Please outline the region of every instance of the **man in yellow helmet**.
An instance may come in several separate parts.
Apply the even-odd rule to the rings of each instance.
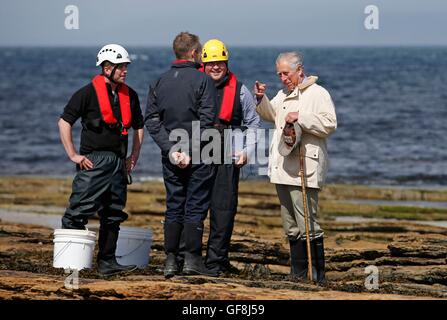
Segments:
[[[215,182],[212,194],[210,213],[210,232],[207,249],[206,266],[210,269],[219,272],[237,272],[237,269],[231,266],[228,255],[230,240],[232,234],[238,199],[238,188],[240,168],[247,163],[248,156],[254,148],[253,144],[247,144],[246,148],[234,153],[234,163],[227,164],[223,161],[217,165]],[[246,86],[244,86],[228,68],[229,53],[224,43],[216,38],[206,42],[202,50],[202,61],[204,65],[204,72],[214,80],[218,95],[218,105],[215,122],[215,126],[222,132],[226,129],[239,129],[244,130],[248,128],[256,130],[259,126],[260,119],[256,111],[256,104],[254,98]]]

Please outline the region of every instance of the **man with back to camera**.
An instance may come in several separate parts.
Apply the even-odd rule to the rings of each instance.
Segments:
[[[180,240],[183,231],[185,251],[183,275],[198,275],[217,276],[216,272],[207,269],[202,259],[202,240],[204,228],[203,223],[209,208],[212,186],[214,182],[214,165],[199,163],[191,163],[192,150],[175,150],[175,143],[169,139],[169,134],[175,130],[186,132],[189,138],[189,146],[193,145],[192,139],[193,121],[200,121],[200,131],[213,127],[216,104],[216,90],[212,79],[200,70],[201,45],[198,36],[187,32],[182,32],[175,37],[173,44],[173,48],[176,58],[169,70],[163,74],[149,89],[149,94],[145,116],[145,124],[150,134],[161,150],[164,183],[166,190],[166,207],[164,226],[164,243],[166,258],[164,274],[167,279],[181,272],[178,264]]]
[[[99,249],[97,259],[99,273],[104,276],[133,271],[137,266],[124,266],[117,263],[115,254],[119,232],[119,224],[126,220],[128,216],[123,210],[126,204],[128,179],[138,160],[144,133],[144,124],[137,93],[125,84],[128,66],[131,62],[128,52],[121,46],[116,44],[108,44],[97,53],[96,66],[101,66],[102,73],[94,77],[92,82],[80,89],[73,95],[63,111],[58,124],[61,138],[64,148],[71,161],[76,164],[77,172],[73,182],[69,205],[62,219],[62,228],[67,229],[85,229],[88,219],[97,212],[100,218],[100,226],[98,244]],[[80,117],[82,121],[82,126],[80,150],[79,155],[75,149],[72,138],[72,126]],[[126,160],[128,143],[128,131],[132,127],[134,131],[132,153]]]
[[[328,158],[326,140],[337,128],[337,122],[334,105],[328,91],[316,83],[318,77],[305,75],[304,71],[302,54],[298,52],[286,52],[280,54],[276,61],[277,74],[284,87],[273,99],[269,100],[265,94],[266,85],[257,81],[254,89],[258,102],[257,111],[263,119],[275,123],[275,130],[272,140],[272,146],[269,156],[269,173],[270,181],[275,184],[280,202],[283,227],[285,233],[289,240],[291,263],[291,274],[304,279],[308,272],[308,261],[306,241],[306,234],[301,180],[299,175],[300,167],[299,151],[303,147],[304,155],[305,184],[310,218],[309,217],[313,279],[320,283],[325,283],[325,267],[323,237],[323,231],[317,221],[318,194],[324,184],[328,166]],[[293,139],[293,135],[298,135],[302,132],[300,144],[298,149],[298,138]],[[296,128],[291,130],[290,125]]]

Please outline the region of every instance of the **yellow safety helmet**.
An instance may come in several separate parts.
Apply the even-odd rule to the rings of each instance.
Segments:
[[[204,44],[202,51],[202,61],[203,63],[219,61],[228,61],[229,59],[229,53],[224,43],[221,41],[217,39],[211,39]]]

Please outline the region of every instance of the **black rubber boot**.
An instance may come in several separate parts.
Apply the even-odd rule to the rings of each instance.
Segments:
[[[314,281],[315,281],[319,284],[324,284],[326,283],[325,274],[325,267],[324,244],[324,240],[322,236],[318,238],[311,241],[312,255],[313,266],[315,269]]]
[[[166,278],[170,278],[179,273],[180,271],[177,258],[178,256],[180,237],[182,233],[183,225],[177,222],[173,222],[171,223],[165,223],[164,228],[164,240],[165,252],[167,256],[166,259],[164,271],[164,275]]]
[[[229,250],[234,223],[235,215],[235,211],[223,210],[212,210],[210,217],[210,231],[207,245],[206,258],[206,266],[210,269],[218,269],[222,272],[227,272],[230,268],[234,270],[234,267],[230,267],[229,254]]]
[[[308,267],[308,263],[306,245],[306,241],[298,240],[289,240],[290,249],[291,271],[291,275],[295,276],[295,277],[303,279],[307,279]]]
[[[185,260],[183,270],[183,275],[203,275],[207,276],[216,277],[219,275],[217,272],[207,269],[202,259],[202,247],[203,225],[202,223],[197,223],[193,224],[184,224],[184,230],[185,246],[186,250],[185,255]]]
[[[183,268],[185,257],[186,248],[184,235],[184,231],[182,231],[180,238],[179,247],[179,251],[177,256],[177,260],[179,268],[180,273],[181,272]]]
[[[119,227],[109,228],[104,228],[100,227],[98,243],[99,249],[97,260],[98,264],[98,271],[100,275],[105,276],[109,276],[118,274],[123,273],[131,272],[138,267],[134,265],[124,266],[117,263],[115,254],[119,232]]]
[[[105,276],[110,276],[129,272],[133,271],[138,268],[137,267],[136,265],[129,265],[127,266],[121,265],[117,262],[115,256],[114,258],[107,260],[99,260],[98,263],[98,271],[100,275]]]

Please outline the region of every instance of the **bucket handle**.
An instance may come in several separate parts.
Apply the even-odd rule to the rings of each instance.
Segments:
[[[65,251],[72,242],[71,240],[67,242],[61,250],[59,250],[59,251],[54,258],[54,261],[58,261],[57,260],[61,254]]]
[[[118,258],[122,258],[131,254],[135,252],[139,249],[141,248],[145,241],[142,241],[139,246],[138,246],[133,250],[123,255],[117,256],[119,255],[115,256]]]

